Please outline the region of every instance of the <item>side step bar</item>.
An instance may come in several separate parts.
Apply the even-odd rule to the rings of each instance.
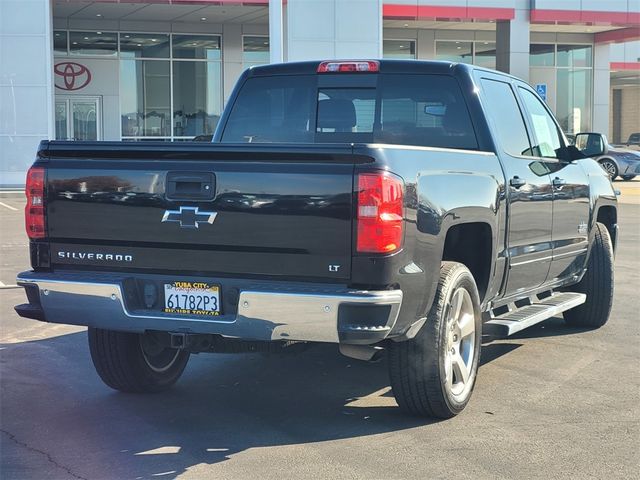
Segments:
[[[483,332],[498,337],[508,336],[577,306],[583,304],[586,300],[586,294],[567,292],[555,292],[550,295],[540,300],[536,297],[530,300],[529,304],[514,309],[502,314],[496,316],[492,316],[490,320],[484,323]]]

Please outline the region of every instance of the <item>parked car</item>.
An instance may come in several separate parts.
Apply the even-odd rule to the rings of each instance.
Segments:
[[[625,148],[616,147],[609,145],[605,136],[598,133],[578,133],[576,137],[575,143],[577,147],[585,152],[589,156],[595,159],[609,175],[612,180],[616,179],[619,175],[625,182],[634,179],[640,172],[640,152],[633,151]]]
[[[306,62],[255,67],[243,73],[220,120],[212,143],[43,142],[27,177],[26,223],[33,269],[17,276],[29,300],[15,309],[23,317],[50,322],[88,326],[89,352],[98,373],[107,386],[126,392],[154,392],[167,389],[179,379],[192,352],[286,351],[302,343],[335,343],[346,356],[370,361],[387,351],[391,386],[399,407],[410,414],[448,418],[463,411],[476,384],[483,334],[505,337],[560,313],[570,327],[598,328],[608,322],[613,293],[613,256],[618,232],[616,195],[602,167],[566,142],[551,112],[529,84],[503,73],[457,63],[383,60]],[[101,192],[136,193],[123,202],[96,198],[90,194],[99,187]],[[80,200],[72,193],[81,190],[87,194]]]
[[[636,151],[640,151],[640,132],[636,132],[631,134],[626,142],[622,144],[617,144],[613,146],[617,147],[625,148],[627,149]]]

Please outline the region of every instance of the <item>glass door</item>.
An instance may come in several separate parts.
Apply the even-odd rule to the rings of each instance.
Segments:
[[[101,113],[101,97],[64,97],[58,96],[56,100],[55,110],[56,140],[63,140],[93,141],[100,140],[102,136]]]

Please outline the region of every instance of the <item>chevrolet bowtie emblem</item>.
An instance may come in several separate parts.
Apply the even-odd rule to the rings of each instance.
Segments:
[[[209,212],[199,211],[199,207],[180,207],[179,210],[166,210],[163,215],[162,222],[179,222],[181,228],[199,228],[199,223],[206,223],[213,224],[218,212]]]

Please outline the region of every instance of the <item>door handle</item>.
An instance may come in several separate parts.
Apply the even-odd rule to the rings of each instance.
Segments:
[[[167,199],[177,201],[200,200],[208,201],[213,199],[215,195],[215,177],[213,173],[207,172],[170,172],[167,173],[165,190]]]
[[[565,180],[558,177],[554,178],[552,182],[553,186],[560,189],[565,185],[566,185],[566,180]]]
[[[510,185],[515,188],[518,189],[523,186],[527,183],[525,179],[518,177],[520,176],[515,176],[510,179]]]

